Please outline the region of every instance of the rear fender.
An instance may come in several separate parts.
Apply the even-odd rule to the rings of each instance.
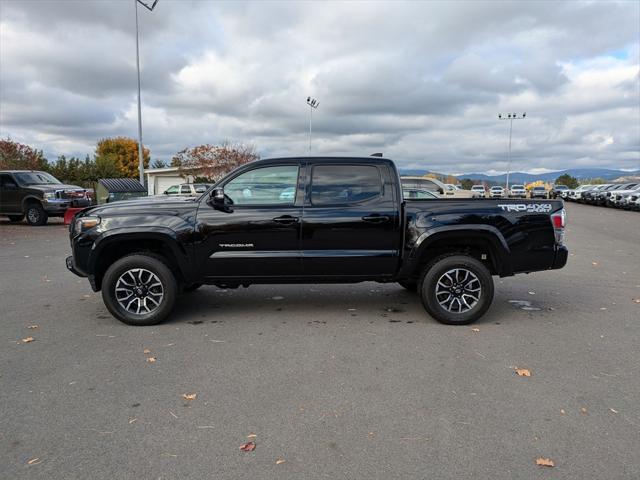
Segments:
[[[497,272],[501,276],[509,276],[514,274],[508,244],[499,230],[491,225],[453,225],[436,227],[426,231],[419,236],[409,254],[406,264],[402,270],[402,275],[411,275],[420,265],[425,257],[429,255],[429,248],[438,242],[440,246],[451,241],[451,245],[467,246],[474,246],[477,240],[489,246],[491,259]]]

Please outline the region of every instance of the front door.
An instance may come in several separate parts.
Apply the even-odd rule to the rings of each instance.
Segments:
[[[388,168],[385,164],[332,164],[320,163],[311,166],[309,194],[304,207],[302,238],[303,270],[304,276],[323,277],[337,276],[344,277],[376,277],[394,274],[398,266],[401,244],[399,209],[400,200],[394,198],[395,192]]]
[[[231,279],[289,276],[300,276],[301,270],[300,235],[302,212],[302,194],[298,188],[300,168],[297,162],[255,167],[243,171],[220,185],[225,189],[225,208],[214,207],[209,198],[203,199],[198,210],[197,227],[202,239],[201,244],[196,246],[202,276],[210,279]]]

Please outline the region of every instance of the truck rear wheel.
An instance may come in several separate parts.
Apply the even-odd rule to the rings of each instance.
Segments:
[[[466,255],[456,254],[438,257],[424,269],[418,289],[425,309],[433,318],[442,323],[452,325],[465,325],[473,322],[480,318],[489,308],[493,299],[494,289],[493,281],[489,271],[479,260]]]
[[[136,326],[145,326],[159,324],[170,314],[174,306],[178,289],[177,283],[174,275],[169,268],[159,257],[143,254],[129,255],[118,260],[109,267],[104,276],[102,283],[102,294],[105,305],[111,314],[124,323]]]
[[[42,205],[39,203],[29,203],[26,208],[26,215],[27,223],[32,226],[41,226],[47,224],[48,216]]]

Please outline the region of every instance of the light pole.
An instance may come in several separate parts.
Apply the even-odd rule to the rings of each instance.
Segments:
[[[307,97],[306,103],[310,106],[309,127],[309,156],[311,156],[311,151],[312,129],[312,114],[313,110],[318,108],[319,104],[319,101],[309,96],[310,97]]]
[[[144,187],[144,160],[143,156],[142,133],[141,106],[141,90],[140,73],[139,50],[138,16],[138,2],[150,11],[153,11],[158,1],[159,0],[153,0],[153,4],[149,5],[140,0],[134,0],[136,28],[136,55],[137,77],[137,96],[138,118],[138,144],[139,172],[140,182]]]
[[[508,162],[508,167],[506,181],[506,190],[507,190],[506,194],[508,195],[509,183],[510,170],[511,164],[511,156],[512,134],[512,130],[513,120],[525,119],[526,115],[526,112],[519,116],[515,113],[510,113],[505,116],[498,114],[498,120],[508,120],[510,125],[509,132]]]

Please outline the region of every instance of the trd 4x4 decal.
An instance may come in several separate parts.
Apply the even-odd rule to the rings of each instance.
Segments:
[[[498,205],[503,211],[512,212],[542,213],[550,213],[552,209],[552,205],[544,203],[533,203],[529,204],[506,204]]]

